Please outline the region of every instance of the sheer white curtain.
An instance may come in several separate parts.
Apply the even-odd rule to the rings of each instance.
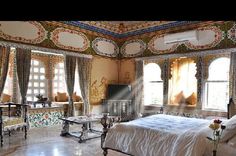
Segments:
[[[178,104],[185,103],[185,100],[189,97],[194,94],[196,95],[197,89],[197,80],[195,76],[196,74],[196,64],[194,61],[194,60],[187,58],[179,58],[181,59],[177,59],[172,63],[171,67],[171,71],[172,77],[170,80],[169,85],[170,88],[169,89],[170,103],[173,104]]]

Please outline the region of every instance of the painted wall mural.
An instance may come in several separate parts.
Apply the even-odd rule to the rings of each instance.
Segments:
[[[108,80],[104,77],[102,77],[100,81],[95,80],[95,81],[92,82],[91,87],[91,98],[90,102],[94,104],[93,105],[101,104],[98,102],[101,102],[101,99],[105,99],[106,97],[106,89],[108,85]]]
[[[146,43],[139,39],[135,40],[130,40],[125,42],[122,46],[120,51],[123,56],[126,57],[132,57],[141,55],[145,50],[146,48]]]
[[[111,40],[105,38],[101,38],[99,37],[94,40],[93,39],[92,46],[92,47],[96,53],[101,55],[104,56],[115,57],[117,56],[119,52],[119,48],[115,42]]]
[[[117,59],[103,58],[99,56],[95,56],[97,57],[93,57],[91,73],[91,77],[90,100],[90,104],[93,105],[100,105],[102,101],[102,99],[105,99],[106,97],[106,93],[107,85],[111,83],[117,83],[118,81],[118,61]]]
[[[90,45],[90,43],[88,39],[85,34],[82,33],[74,30],[71,30],[62,28],[58,28],[51,32],[51,38],[50,38],[56,46],[63,49],[67,49],[75,51],[85,51]]]
[[[42,42],[46,37],[47,32],[41,24],[37,22],[31,21],[27,22],[19,21],[0,21],[0,37],[4,38],[3,39],[22,42],[28,43],[35,44]]]

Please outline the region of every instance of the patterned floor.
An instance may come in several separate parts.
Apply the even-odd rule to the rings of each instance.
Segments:
[[[3,147],[0,147],[0,156],[103,156],[102,151],[100,147],[100,142],[101,144],[100,138],[89,140],[84,143],[78,143],[78,138],[68,137],[61,137],[60,134],[61,129],[61,125],[57,126],[40,128],[33,128],[29,130],[27,140],[24,139],[24,133],[22,132],[13,133],[11,137],[7,135],[4,136],[4,143]],[[108,156],[124,156],[126,155],[113,151],[108,151]],[[77,126],[77,127],[72,127],[73,131],[81,128]]]

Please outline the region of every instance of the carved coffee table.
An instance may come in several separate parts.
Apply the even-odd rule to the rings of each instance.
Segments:
[[[79,143],[86,142],[84,141],[92,139],[96,138],[101,137],[102,131],[100,131],[92,129],[92,123],[96,122],[100,122],[101,118],[102,117],[97,116],[95,117],[79,116],[75,116],[77,117],[60,118],[58,119],[63,120],[63,124],[61,134],[59,135],[64,136],[69,136],[67,135],[73,136],[79,138]],[[75,124],[82,125],[82,130],[77,132],[69,132],[69,127],[71,124]],[[93,133],[94,135],[91,137],[89,137],[89,133]]]

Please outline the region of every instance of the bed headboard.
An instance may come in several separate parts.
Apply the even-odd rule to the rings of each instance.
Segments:
[[[227,118],[230,119],[234,114],[235,116],[235,104],[233,100],[233,98],[230,98],[229,102],[227,106]]]

